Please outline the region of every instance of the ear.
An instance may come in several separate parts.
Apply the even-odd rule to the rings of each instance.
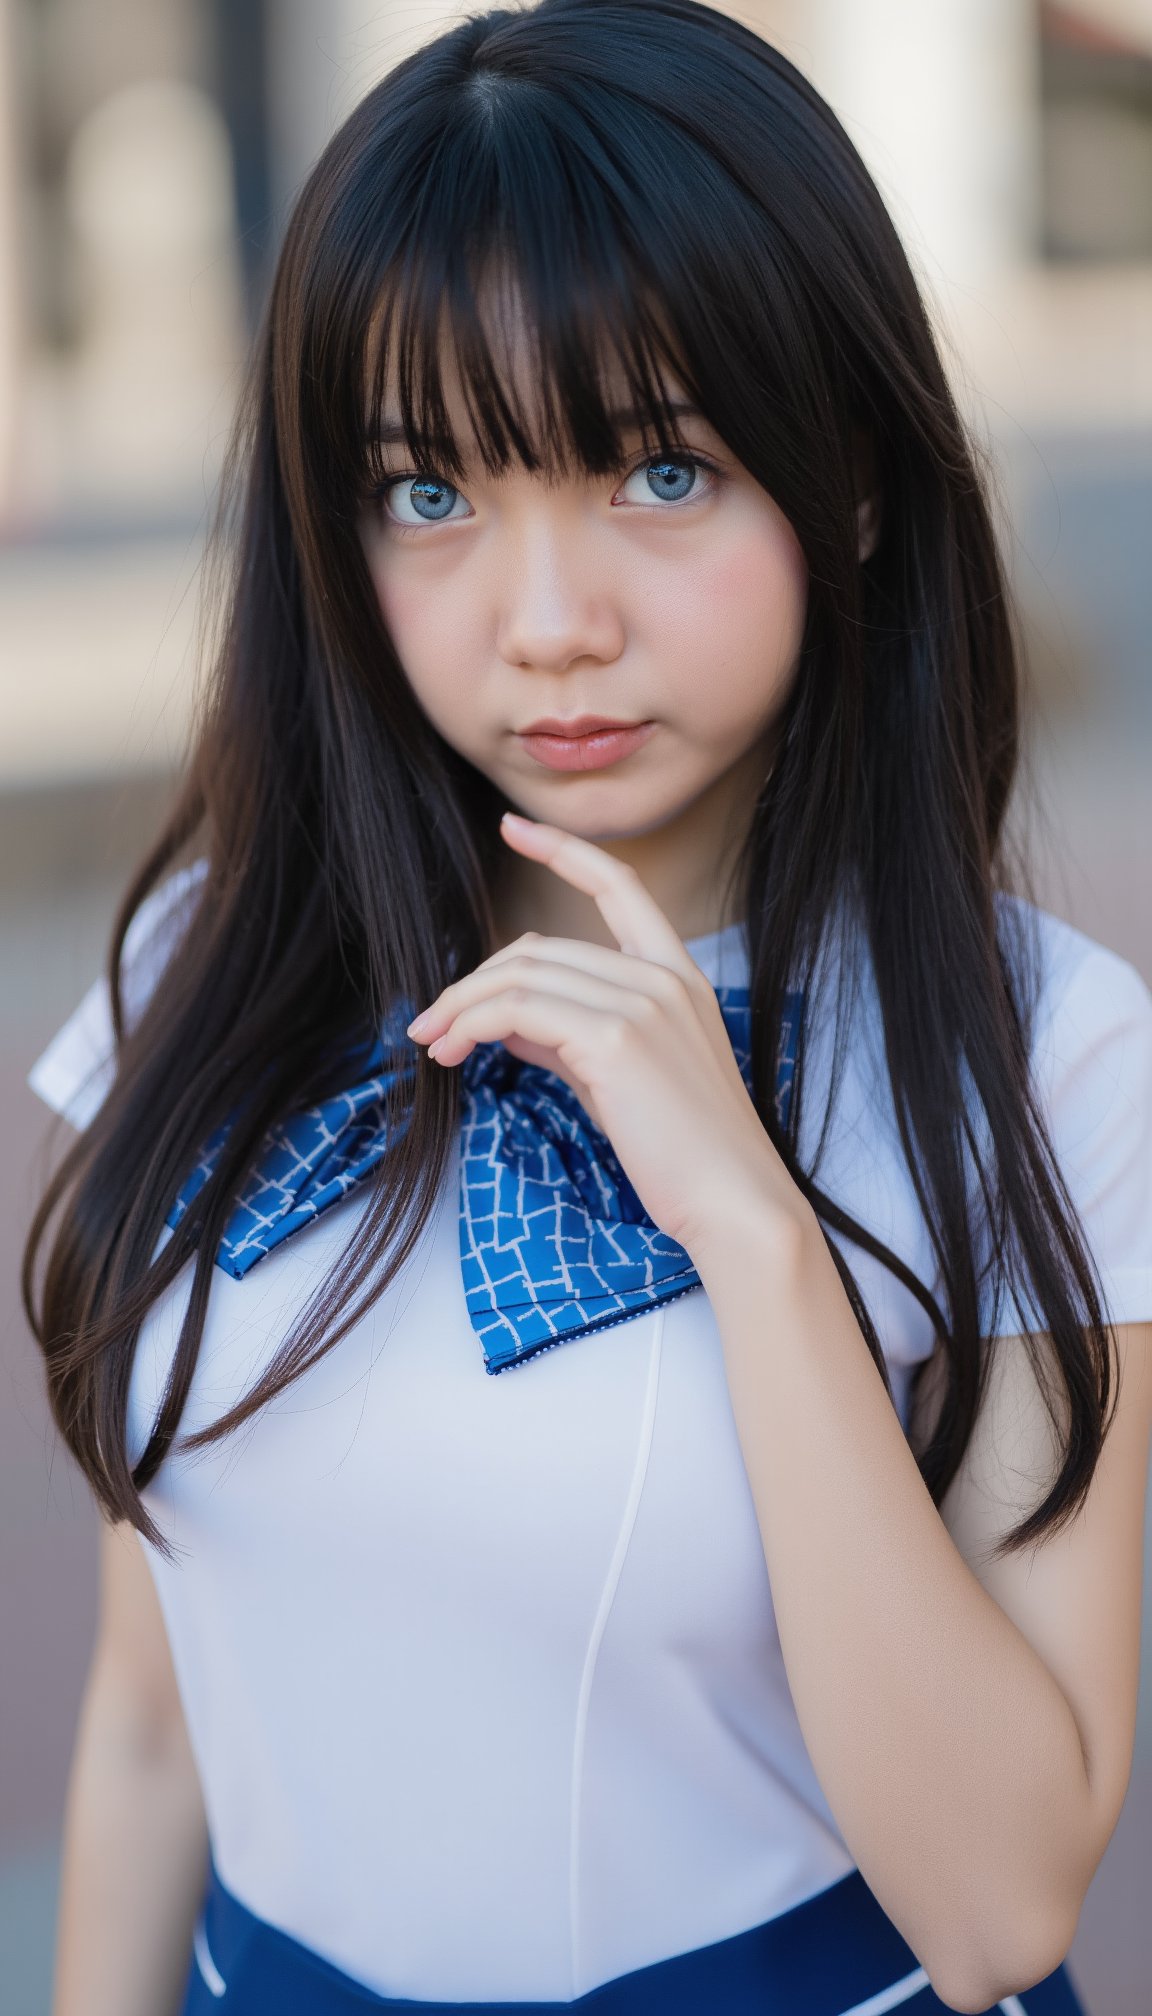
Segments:
[[[870,435],[860,426],[853,429],[853,454],[857,503],[858,557],[861,564],[870,558],[878,545],[881,527],[881,499],[877,478],[875,454]]]
[[[857,510],[858,540],[858,557],[861,564],[871,558],[877,547],[880,531],[880,498],[874,493],[858,503]]]

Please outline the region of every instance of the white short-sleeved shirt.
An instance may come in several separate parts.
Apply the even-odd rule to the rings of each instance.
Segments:
[[[735,1934],[804,1901],[855,1866],[806,1753],[791,1697],[713,1310],[703,1288],[491,1377],[469,1319],[459,1269],[455,1151],[433,1217],[399,1278],[331,1353],[235,1435],[192,1457],[171,1453],[143,1497],[179,1555],[173,1565],[146,1549],[165,1616],[221,1879],[252,1909],[379,1993],[418,2000],[571,2000],[624,1972]],[[1038,914],[1044,975],[1032,1070],[1117,1323],[1152,1318],[1152,995],[1130,964],[1044,912]],[[247,1391],[354,1230],[366,1193],[357,1190],[237,1280],[216,1269],[202,1348],[180,1433],[206,1426]],[[939,1296],[932,1250],[899,1149],[873,993],[864,987],[818,1173],[823,1189],[888,1243]],[[30,1081],[49,1103],[84,1125],[108,1084],[109,1023],[101,980],[35,1065]],[[912,1295],[860,1248],[843,1243],[879,1332],[905,1426],[909,1375],[934,1344],[931,1321]],[[130,1455],[139,1458],[161,1395],[188,1292],[187,1269],[148,1316],[128,1399]],[[746,940],[740,924],[687,944],[714,982],[747,980]],[[808,1128],[818,1132],[826,1058],[816,1017],[804,1095]],[[141,918],[129,949],[145,992],[151,927]],[[987,1319],[1006,1335],[1028,1315],[1012,1306]]]

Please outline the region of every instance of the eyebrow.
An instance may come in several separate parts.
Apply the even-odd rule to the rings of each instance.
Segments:
[[[372,438],[378,446],[406,445],[409,438],[400,420],[386,419],[376,430]],[[639,429],[642,423],[642,415],[635,406],[618,406],[609,412],[608,417],[615,428],[625,431]],[[674,419],[689,418],[705,420],[706,416],[693,404],[683,401],[671,401],[667,410]]]

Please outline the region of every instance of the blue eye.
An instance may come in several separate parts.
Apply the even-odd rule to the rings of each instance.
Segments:
[[[654,499],[663,502],[679,503],[703,494],[706,487],[696,479],[714,473],[702,461],[692,456],[676,457],[660,456],[651,458],[629,474],[620,494],[629,502],[649,503]],[[628,486],[643,478],[647,494],[627,496]]]
[[[460,492],[453,486],[431,474],[394,479],[382,488],[388,510],[398,523],[405,525],[441,522],[452,514],[455,504],[464,502]],[[408,516],[403,506],[410,506],[413,516]]]

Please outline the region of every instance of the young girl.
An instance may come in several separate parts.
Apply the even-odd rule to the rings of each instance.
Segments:
[[[843,129],[804,78],[747,28],[690,0],[546,0],[468,19],[392,71],[328,145],[289,224],[251,377],[229,612],[199,738],[171,821],[125,895],[102,980],[34,1067],[34,1085],[81,1129],[35,1218],[25,1278],[56,1420],[102,1508],[104,1599],[66,1813],[55,2016],[326,2016],[380,2009],[827,2016],[954,2010],[1066,2016],[1081,2009],[1062,1961],[1126,1793],[1136,1710],[1142,1519],[1152,1407],[1152,996],[1130,965],[1008,890],[1003,833],[1018,752],[1018,668],[985,495],[895,230]]]

